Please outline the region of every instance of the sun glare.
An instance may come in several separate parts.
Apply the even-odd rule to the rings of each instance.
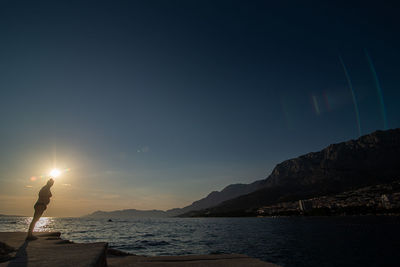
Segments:
[[[57,169],[53,169],[52,171],[51,169],[50,176],[56,178],[54,177],[58,177],[61,173],[61,171]]]

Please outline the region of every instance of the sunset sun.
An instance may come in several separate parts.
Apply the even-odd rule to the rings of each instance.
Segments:
[[[52,169],[50,173],[50,176],[54,178],[58,177],[61,173],[62,172],[58,169]]]

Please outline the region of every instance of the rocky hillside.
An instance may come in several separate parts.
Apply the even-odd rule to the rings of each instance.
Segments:
[[[245,215],[247,211],[254,209],[258,207],[284,201],[289,201],[318,196],[332,194],[373,184],[389,182],[400,178],[400,129],[377,131],[371,134],[363,136],[358,139],[331,145],[320,151],[307,154],[278,164],[267,179],[260,182],[262,188],[252,193],[226,201],[215,207],[196,212],[186,213],[185,216],[226,216]]]

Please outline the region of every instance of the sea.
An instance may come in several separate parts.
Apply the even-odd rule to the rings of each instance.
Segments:
[[[110,221],[103,219],[42,217],[36,227],[35,231],[60,231],[63,239],[67,239],[75,242],[109,242],[109,247],[139,255],[177,255],[239,253],[287,267],[356,266],[400,266],[400,217],[392,216],[363,216],[343,217],[282,217],[272,218],[268,217],[258,218],[148,218],[114,219]],[[26,231],[31,219],[30,217],[0,217],[0,232],[17,231]]]

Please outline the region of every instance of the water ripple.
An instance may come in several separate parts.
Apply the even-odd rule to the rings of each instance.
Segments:
[[[400,246],[400,218],[392,217],[355,217],[317,218],[312,218],[165,218],[133,219],[115,220],[111,223],[106,220],[99,220],[84,218],[44,218],[36,230],[41,231],[62,231],[62,238],[78,242],[108,242],[110,247],[141,255],[179,255],[202,254],[240,253],[279,264],[286,267],[319,266],[383,266],[398,266],[397,250]],[[0,231],[25,231],[30,223],[31,217],[0,217]]]

